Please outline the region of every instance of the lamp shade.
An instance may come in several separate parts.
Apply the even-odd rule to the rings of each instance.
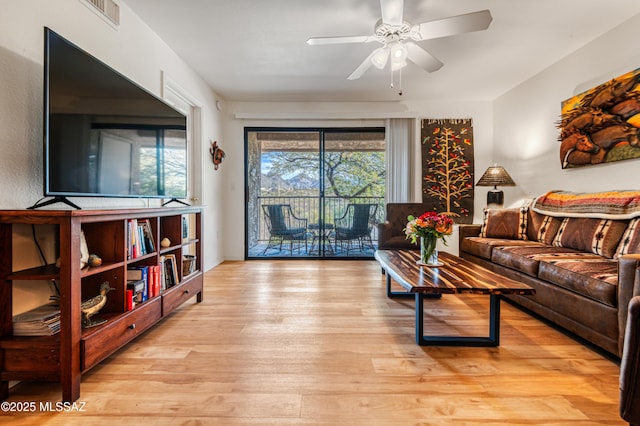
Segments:
[[[476,185],[479,186],[515,186],[516,184],[505,169],[501,166],[494,165],[488,168],[484,173]]]

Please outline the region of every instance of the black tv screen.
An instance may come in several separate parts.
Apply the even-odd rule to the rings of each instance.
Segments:
[[[184,198],[187,194],[187,145],[185,116],[113,69],[49,29],[45,28],[44,138],[45,152],[45,196],[78,196]]]

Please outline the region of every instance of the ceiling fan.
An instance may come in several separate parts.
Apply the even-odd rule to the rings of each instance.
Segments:
[[[493,19],[489,10],[484,10],[421,23],[415,25],[403,20],[403,12],[404,0],[380,0],[382,14],[382,18],[375,24],[374,35],[326,37],[312,37],[307,40],[308,45],[314,45],[380,42],[383,46],[376,49],[349,75],[348,80],[359,79],[372,65],[382,70],[390,60],[392,72],[400,69],[407,65],[407,60],[411,61],[429,73],[436,71],[443,66],[442,62],[414,42],[444,37],[463,33],[486,30]]]

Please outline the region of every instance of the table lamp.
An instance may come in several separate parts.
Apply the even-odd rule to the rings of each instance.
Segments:
[[[493,205],[502,206],[504,203],[504,196],[503,191],[497,189],[497,186],[515,186],[515,183],[505,169],[501,166],[494,164],[494,166],[489,167],[484,173],[476,185],[479,186],[493,186],[494,188],[487,193],[487,206]]]

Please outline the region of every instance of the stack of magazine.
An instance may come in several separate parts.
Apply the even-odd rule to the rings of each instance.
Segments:
[[[17,315],[13,316],[13,336],[48,336],[56,334],[60,331],[60,309],[58,304],[46,304]]]

